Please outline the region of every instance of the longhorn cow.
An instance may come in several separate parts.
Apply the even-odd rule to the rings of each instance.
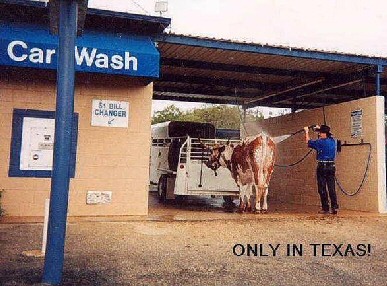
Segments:
[[[267,200],[269,182],[274,169],[274,164],[276,148],[274,139],[263,133],[253,137],[247,138],[240,143],[234,146],[233,144],[217,145],[210,148],[211,154],[205,165],[215,171],[220,167],[229,169],[233,178],[239,187],[240,193],[239,197],[240,201],[239,210],[242,212],[251,210],[251,202],[252,188],[254,184],[256,193],[255,212],[267,212],[268,207]]]

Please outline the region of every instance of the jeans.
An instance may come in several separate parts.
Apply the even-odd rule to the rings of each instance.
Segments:
[[[322,210],[329,211],[329,207],[328,194],[329,193],[330,204],[332,210],[338,209],[337,197],[335,189],[335,163],[318,163],[317,171],[317,175],[318,191],[321,200]],[[328,193],[327,191],[328,188]]]

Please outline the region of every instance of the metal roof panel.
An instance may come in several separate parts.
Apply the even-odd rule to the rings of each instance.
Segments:
[[[158,47],[162,56],[162,79],[154,84],[155,98],[207,102],[218,102],[236,104],[243,104],[249,106],[260,105],[280,107],[296,107],[309,108],[326,104],[335,103],[374,94],[375,75],[377,66],[387,64],[387,59],[337,53],[263,45],[254,43],[250,44],[220,39],[212,39],[200,37],[195,38],[190,36],[164,34],[157,38],[158,42]],[[387,77],[385,72],[382,77]]]

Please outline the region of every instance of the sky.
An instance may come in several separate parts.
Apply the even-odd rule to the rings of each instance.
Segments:
[[[190,0],[168,0],[168,12],[162,15],[172,19],[171,31],[177,33],[228,39],[267,44],[311,48],[322,50],[337,51],[357,54],[382,56],[387,57],[387,0],[382,0]],[[154,8],[155,0],[89,0],[89,7],[95,7],[112,10],[155,15]]]
[[[202,36],[273,45],[279,45],[365,55],[387,57],[387,0],[381,0],[190,0],[168,0],[168,11],[162,16],[171,18],[172,23],[170,28],[171,32],[186,35]],[[159,15],[154,12],[155,0],[89,0],[89,7],[150,15]],[[171,102],[155,102],[154,111],[162,108]],[[198,106],[186,103],[176,103],[178,107],[190,108]]]

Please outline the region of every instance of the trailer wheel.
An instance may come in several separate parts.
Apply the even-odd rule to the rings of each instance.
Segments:
[[[223,196],[223,199],[226,205],[231,205],[235,204],[233,202],[233,196]]]
[[[158,194],[159,200],[160,202],[164,202],[166,201],[167,183],[167,176],[165,175],[161,175],[159,179],[158,186]]]
[[[175,201],[177,204],[181,204],[184,203],[184,202],[187,198],[187,196],[181,195],[175,195]]]

